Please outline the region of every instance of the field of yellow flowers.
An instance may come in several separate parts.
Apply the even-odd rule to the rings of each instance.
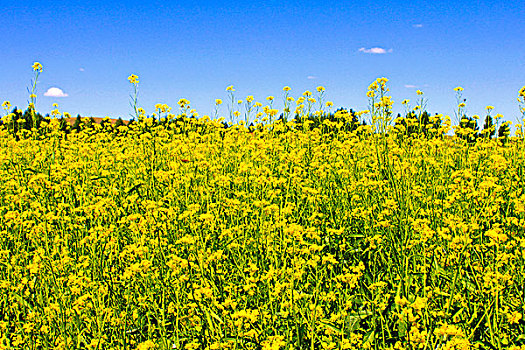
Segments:
[[[384,97],[386,79],[371,84],[369,98],[380,100],[370,105],[373,124],[349,131],[344,128],[348,112],[337,112],[335,120],[310,129],[306,119],[300,128],[280,120],[249,129],[242,123],[227,128],[215,119],[181,117],[169,128],[147,118],[119,129],[88,129],[64,135],[53,119],[45,127],[49,132],[16,139],[4,125],[0,134],[0,349],[403,349],[525,349],[524,303],[525,299],[525,145],[519,136],[502,140],[483,137],[475,142],[456,136],[405,136],[388,125],[391,100]],[[452,127],[443,119],[431,125],[437,131]]]

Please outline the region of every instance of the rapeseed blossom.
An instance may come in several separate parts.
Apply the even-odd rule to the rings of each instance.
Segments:
[[[328,115],[323,109],[333,107],[333,102],[322,100],[323,87],[314,98],[308,90],[296,99],[283,93],[282,103],[296,101],[296,119],[275,118],[282,113],[273,97],[265,107],[250,95],[240,101],[256,121],[231,121],[227,128],[221,115],[199,117],[187,99],[179,99],[180,114],[161,102],[153,106],[160,120],[148,117],[144,109],[134,105],[141,120],[113,128],[108,117],[92,128],[83,120],[77,131],[69,133],[58,118],[44,118],[33,133],[14,132],[14,127],[26,123],[20,110],[5,114],[0,131],[0,230],[0,349],[52,348],[57,349],[241,349],[426,349],[523,348],[523,268],[525,241],[525,195],[519,186],[525,162],[522,139],[516,136],[484,137],[473,140],[447,133],[452,126],[449,115],[431,115],[423,127],[417,114],[426,108],[421,101],[403,117],[392,120],[393,99],[388,95],[387,78],[380,78],[369,84],[369,108],[358,112],[342,109]],[[477,120],[473,115],[460,115],[467,127]],[[53,105],[52,117],[68,116]],[[496,114],[496,123],[511,124]],[[1,106],[8,112],[12,105],[6,101]],[[241,111],[231,109],[232,116],[240,117]]]

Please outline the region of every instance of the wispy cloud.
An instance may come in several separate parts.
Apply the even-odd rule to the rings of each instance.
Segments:
[[[418,86],[410,84],[405,84],[404,87],[409,89],[418,88]]]
[[[69,95],[65,93],[64,92],[64,91],[59,88],[55,87],[50,87],[44,94],[44,96],[51,97],[66,97]]]
[[[370,54],[385,54],[393,52],[393,49],[386,49],[379,47],[365,48],[363,47],[358,50],[358,51],[363,53]]]
[[[423,26],[423,24],[414,24],[413,27],[416,28],[422,28]]]
[[[82,67],[78,69],[80,70],[79,71],[83,72],[86,70]]]
[[[309,75],[308,77],[307,75],[307,79],[312,80],[316,79],[318,77],[311,75]]]

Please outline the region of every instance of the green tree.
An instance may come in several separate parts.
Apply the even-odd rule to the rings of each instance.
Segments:
[[[114,129],[117,130],[118,130],[119,127],[124,125],[124,123],[121,117],[119,117],[115,123],[114,125]]]
[[[72,130],[76,130],[78,132],[80,131],[82,122],[80,114],[78,114],[72,127]]]
[[[492,116],[489,115],[491,114],[488,114],[485,119],[482,131],[481,132],[484,138],[492,138],[495,134],[496,130],[494,125]]]
[[[502,123],[498,130],[498,138],[501,138],[502,143],[506,143],[509,135],[510,135],[510,122],[506,121],[507,122]]]

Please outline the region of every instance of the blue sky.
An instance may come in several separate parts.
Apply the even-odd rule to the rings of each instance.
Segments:
[[[415,101],[417,88],[425,92],[429,111],[453,115],[455,104],[454,86],[464,86],[468,114],[483,114],[485,105],[491,105],[508,120],[514,121],[519,112],[516,100],[517,92],[525,83],[525,8],[516,1],[360,1],[355,3],[338,1],[190,1],[178,2],[156,1],[99,1],[37,2],[0,0],[2,16],[0,67],[0,100],[9,100],[24,110],[27,105],[27,88],[32,77],[31,64],[37,60],[45,66],[38,85],[37,110],[47,113],[56,101],[62,111],[89,116],[130,117],[129,95],[132,89],[126,78],[133,72],[140,78],[139,104],[151,113],[156,102],[173,106],[184,96],[201,115],[212,113],[215,98],[227,99],[225,88],[233,84],[238,98],[253,94],[261,103],[270,94],[280,101],[283,86],[290,85],[294,98],[320,85],[325,86],[327,99],[339,106],[361,110],[367,107],[366,88],[377,77],[387,76],[397,112],[402,110],[401,101],[406,98]],[[48,97],[43,94],[51,87],[60,88],[68,97]],[[366,53],[373,48],[383,49],[386,53]],[[227,110],[224,104],[221,110],[226,117]]]

